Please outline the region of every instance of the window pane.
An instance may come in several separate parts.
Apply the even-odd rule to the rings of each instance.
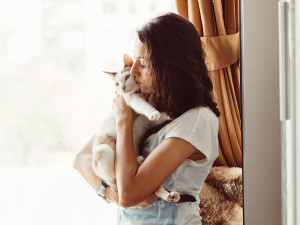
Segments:
[[[116,207],[112,204],[108,205],[96,196],[95,192],[71,166],[77,152],[91,137],[96,131],[101,120],[110,112],[114,93],[111,80],[101,73],[102,70],[119,70],[122,65],[122,57],[125,52],[131,55],[135,34],[135,28],[149,18],[165,11],[175,11],[175,3],[171,0],[66,0],[62,1],[50,0],[11,0],[1,4],[0,13],[0,113],[1,120],[0,133],[0,209],[1,213],[0,224],[48,225],[57,224],[115,224]]]

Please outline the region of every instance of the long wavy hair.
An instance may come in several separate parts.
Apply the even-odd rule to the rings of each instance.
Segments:
[[[159,111],[168,113],[170,117],[174,119],[181,115],[189,109],[199,106],[209,107],[217,116],[221,115],[217,107],[217,103],[213,101],[212,92],[213,86],[206,66],[200,38],[196,29],[193,24],[184,18],[174,13],[167,13],[151,20],[137,30],[138,36],[140,40],[146,47],[149,59],[153,92],[149,97],[149,101],[152,102]]]

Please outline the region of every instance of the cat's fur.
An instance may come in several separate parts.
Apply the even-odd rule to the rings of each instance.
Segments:
[[[124,55],[124,67],[119,73],[113,73],[105,72],[110,75],[114,82],[117,92],[122,95],[127,104],[136,111],[140,115],[134,120],[133,127],[133,144],[138,163],[141,164],[143,160],[143,156],[138,156],[139,152],[139,142],[146,131],[155,126],[160,124],[169,118],[167,115],[159,112],[150,104],[146,100],[143,94],[138,92],[139,88],[133,76],[130,75],[130,70],[132,62],[131,58],[127,55]],[[113,113],[108,118],[103,121],[100,128],[95,137],[93,145],[93,168],[97,176],[98,176],[105,180],[114,191],[117,191],[117,187],[114,164],[115,165],[116,135],[116,123]],[[156,195],[165,200],[171,202],[177,202],[181,199],[179,193],[175,192],[168,192],[162,186],[155,192]]]

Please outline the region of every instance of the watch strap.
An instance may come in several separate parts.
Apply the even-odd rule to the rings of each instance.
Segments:
[[[106,182],[103,180],[97,184],[96,189],[95,189],[98,196],[99,196],[108,203],[112,202],[106,198],[105,195],[105,190],[108,186]]]

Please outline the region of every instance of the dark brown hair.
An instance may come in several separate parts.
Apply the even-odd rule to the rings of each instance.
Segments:
[[[216,116],[220,115],[217,105],[213,100],[212,93],[213,86],[206,67],[200,38],[196,29],[193,24],[184,18],[174,13],[167,13],[153,19],[137,30],[138,36],[140,40],[146,47],[148,54],[150,65],[153,94],[151,94],[149,99],[159,111],[168,113],[171,118],[176,118],[188,110],[198,106],[208,106],[214,112]]]

